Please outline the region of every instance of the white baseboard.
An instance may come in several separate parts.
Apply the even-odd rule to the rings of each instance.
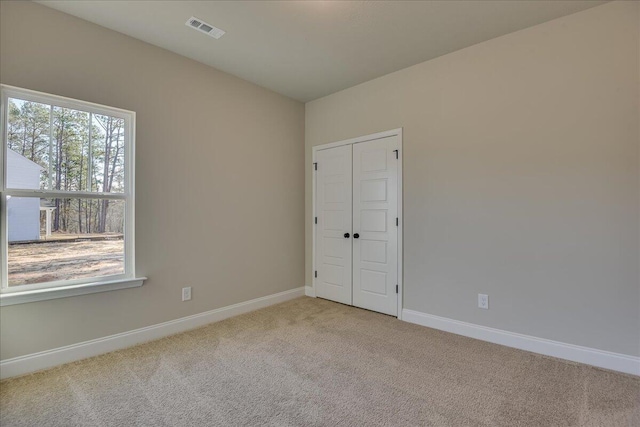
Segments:
[[[315,290],[313,286],[307,286],[309,285],[305,286],[305,295],[311,297],[316,297],[315,292]]]
[[[617,371],[640,376],[640,357],[621,354],[530,336],[464,322],[411,310],[403,309],[403,320],[412,323],[485,341],[536,353]]]
[[[215,322],[299,297],[304,295],[304,287],[294,289],[240,303],[138,329],[50,350],[0,361],[0,379],[8,378],[33,372],[121,349],[189,330]]]

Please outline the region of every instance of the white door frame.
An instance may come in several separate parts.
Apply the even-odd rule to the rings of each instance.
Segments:
[[[312,279],[313,297],[316,293],[316,279],[315,277],[316,265],[315,259],[316,255],[316,226],[315,222],[316,212],[316,171],[315,167],[316,159],[316,154],[318,151],[358,143],[394,136],[398,136],[399,140],[398,153],[398,216],[399,220],[398,229],[398,246],[397,250],[398,258],[398,307],[397,318],[402,320],[403,297],[403,213],[402,209],[403,203],[402,178],[403,174],[402,171],[403,147],[402,128],[391,130],[363,136],[335,142],[325,144],[312,147],[312,212],[311,223],[313,228],[312,235]]]

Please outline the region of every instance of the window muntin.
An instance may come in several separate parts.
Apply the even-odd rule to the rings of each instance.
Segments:
[[[11,87],[2,86],[2,140],[0,170],[0,202],[1,292],[5,293],[130,278],[134,278],[133,211],[133,166],[135,113],[127,111]],[[21,206],[22,210],[16,214],[16,209]]]

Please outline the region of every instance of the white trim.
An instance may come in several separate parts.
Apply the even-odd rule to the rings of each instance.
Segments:
[[[125,273],[128,277],[135,277],[135,233],[136,229],[135,220],[135,155],[136,113],[132,111],[128,113],[129,120],[125,120],[125,160],[125,177],[125,188],[124,190],[128,197],[125,201],[125,227],[124,231],[125,257],[124,261]]]
[[[344,140],[325,144],[319,145],[312,147],[313,157],[315,160],[315,152],[321,150],[338,147],[345,145],[351,145],[357,143],[369,141],[393,136],[399,136],[402,141],[402,128],[398,128],[396,129],[390,130]]]
[[[403,321],[460,335],[523,350],[612,370],[640,376],[640,357],[621,354],[530,336],[506,331],[428,314],[408,309],[403,309]]]
[[[0,89],[9,97],[44,104],[51,104],[60,107],[74,109],[80,111],[90,112],[96,114],[103,114],[124,119],[127,119],[127,116],[136,113],[134,111],[103,105],[95,103],[37,91],[19,87],[1,84]]]
[[[398,146],[397,193],[397,209],[398,223],[397,246],[397,275],[398,285],[397,308],[397,318],[402,321],[403,317],[403,236],[404,232],[403,209],[403,157],[403,139],[402,128],[396,130],[399,138]]]
[[[402,320],[403,312],[403,215],[403,185],[402,181],[403,145],[403,128],[395,129],[339,141],[315,146],[312,147],[312,213],[311,217],[312,231],[312,284],[311,289],[306,295],[315,297],[315,253],[316,231],[315,223],[316,211],[316,171],[313,164],[316,163],[316,154],[318,151],[332,148],[380,139],[393,136],[399,136],[398,151],[398,216],[399,220],[398,231],[398,246],[397,250],[398,258],[398,301],[397,318]]]
[[[309,297],[315,298],[316,297],[315,290],[313,286],[305,286],[305,295]]]
[[[125,193],[109,193],[97,192],[93,193],[84,191],[70,191],[48,190],[5,189],[4,194],[16,197],[30,197],[53,198],[80,198],[103,199],[122,200],[126,200],[129,194]]]
[[[245,313],[293,299],[304,295],[304,286],[294,289],[282,292],[198,314],[126,332],[37,353],[0,361],[0,380],[37,371],[110,352],[179,333]]]
[[[71,286],[67,285],[55,288],[47,288],[34,290],[11,292],[0,294],[0,306],[6,306],[61,298],[124,289],[142,286],[147,277],[133,278],[111,280],[102,282],[86,283]]]
[[[315,147],[312,147],[312,208],[311,215],[312,237],[312,248],[311,255],[312,259],[311,282],[311,291],[315,298],[316,292],[315,293],[316,279],[315,272],[316,270],[316,250],[315,246],[316,242],[316,224],[315,220],[316,216],[316,185],[317,169],[315,168],[316,162],[316,151]]]
[[[6,153],[8,148],[6,142],[8,107],[8,95],[4,90],[4,86],[0,84],[0,145],[0,235],[0,293],[4,287],[4,283],[8,283],[8,270],[4,261],[8,259],[8,239],[2,239],[1,236],[8,236],[8,216],[6,198],[3,193],[5,184],[7,178],[6,173],[7,157]]]
[[[27,284],[3,288],[0,293],[0,302],[5,295],[23,295],[39,293],[43,293],[49,290],[53,291],[52,295],[56,295],[56,292],[64,288],[79,288],[83,286],[88,287],[116,282],[130,280],[138,280],[134,277],[128,277],[124,274],[115,274],[106,276],[97,277],[99,276],[81,278],[64,280],[59,280],[47,282]],[[54,299],[52,298],[43,298],[46,299]]]

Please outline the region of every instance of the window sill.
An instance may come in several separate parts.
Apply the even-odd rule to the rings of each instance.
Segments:
[[[141,278],[121,279],[109,281],[89,283],[77,285],[19,292],[3,293],[0,297],[0,307],[46,300],[62,298],[95,293],[138,287],[142,286],[146,276]]]

